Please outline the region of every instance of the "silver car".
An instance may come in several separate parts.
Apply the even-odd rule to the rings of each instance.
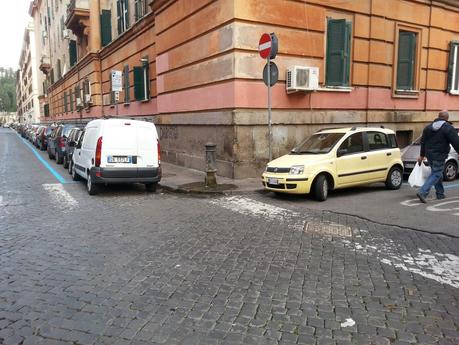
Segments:
[[[401,150],[402,155],[402,159],[404,166],[404,174],[409,175],[413,169],[415,165],[420,154],[420,143],[421,137],[419,137],[411,144]],[[459,160],[459,154],[451,147],[450,152],[445,162],[445,166],[443,174],[445,181],[450,181],[454,180],[457,176],[458,172]],[[459,129],[456,129],[458,132],[459,134]]]

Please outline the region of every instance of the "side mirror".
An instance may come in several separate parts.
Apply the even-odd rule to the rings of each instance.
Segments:
[[[345,148],[342,148],[338,149],[337,153],[337,157],[340,157],[348,153],[348,150]]]

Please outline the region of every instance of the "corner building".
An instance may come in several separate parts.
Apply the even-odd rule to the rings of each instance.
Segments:
[[[69,31],[69,68],[63,76],[54,77],[48,89],[48,113],[42,121],[88,120],[105,116],[133,116],[154,121],[157,125],[161,142],[163,160],[200,170],[204,170],[204,144],[210,141],[217,143],[218,174],[235,178],[259,176],[268,159],[268,142],[267,89],[262,80],[262,72],[266,61],[260,58],[257,50],[259,39],[264,32],[275,32],[279,40],[279,53],[274,61],[279,69],[279,81],[272,89],[273,119],[273,157],[285,154],[297,143],[320,128],[365,125],[381,125],[395,130],[401,147],[419,135],[424,127],[442,108],[450,111],[452,121],[459,121],[459,0],[453,0],[209,0],[73,0],[68,2],[64,25]],[[286,92],[286,71],[294,66],[318,68],[318,85],[310,91]],[[111,90],[111,70],[123,71],[123,89],[117,101]],[[304,73],[297,81],[300,87],[306,81]]]

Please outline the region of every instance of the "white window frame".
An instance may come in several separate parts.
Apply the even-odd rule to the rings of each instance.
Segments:
[[[459,71],[458,64],[459,66],[459,42],[457,43],[453,43],[452,46],[452,51],[449,53],[453,54],[453,64],[452,69],[451,84],[451,88],[449,92],[450,94],[459,95],[459,76],[456,75]],[[456,79],[458,80],[456,89],[454,87],[455,81]]]

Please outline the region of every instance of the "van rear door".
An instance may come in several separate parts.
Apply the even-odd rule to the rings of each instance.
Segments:
[[[133,168],[137,168],[137,158],[138,154],[137,147],[137,128],[128,121],[126,122],[117,122],[105,127],[103,132],[102,147],[102,160],[101,165],[108,167]]]
[[[158,161],[158,150],[157,135],[155,127],[150,124],[140,124],[137,128],[137,133],[138,157],[137,162],[139,168],[156,168],[159,166]]]

